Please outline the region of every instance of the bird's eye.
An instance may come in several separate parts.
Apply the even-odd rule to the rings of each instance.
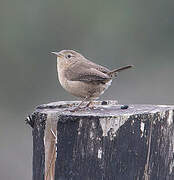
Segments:
[[[71,58],[72,57],[69,53],[67,56],[67,58]]]

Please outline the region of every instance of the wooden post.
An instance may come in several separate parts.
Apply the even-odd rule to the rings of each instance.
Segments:
[[[152,105],[129,105],[129,109],[123,108],[114,101],[110,102],[96,102],[95,109],[91,110],[87,109],[76,112],[70,112],[69,109],[79,102],[59,102],[42,105],[36,108],[35,112],[28,118],[28,122],[33,128],[33,180],[108,180],[174,180],[174,106]]]

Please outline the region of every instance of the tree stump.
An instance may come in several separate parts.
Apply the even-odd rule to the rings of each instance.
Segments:
[[[118,104],[114,101],[95,102],[95,109],[85,109],[75,112],[68,111],[79,102],[67,102],[63,101],[42,105],[36,108],[35,112],[28,118],[28,122],[33,128],[33,180],[109,180],[174,180],[174,106],[158,105],[130,105],[127,109]]]

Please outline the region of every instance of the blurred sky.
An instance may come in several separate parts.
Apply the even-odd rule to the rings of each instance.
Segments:
[[[137,68],[120,73],[118,80],[114,81],[113,85],[100,99],[115,99],[124,104],[128,103],[167,104],[174,104],[173,92],[174,88],[174,9],[174,1],[170,0],[97,0],[87,0],[89,1],[77,0],[72,1],[68,0],[59,1],[57,0],[0,0],[0,108],[0,179],[7,180],[21,179],[24,180],[30,180],[32,176],[32,131],[30,127],[24,124],[24,120],[27,115],[33,113],[35,105],[62,100],[76,100],[62,89],[57,81],[56,66],[56,58],[49,53],[52,51],[66,49],[73,49],[80,52],[85,56],[97,63],[113,68],[128,64],[134,64]]]

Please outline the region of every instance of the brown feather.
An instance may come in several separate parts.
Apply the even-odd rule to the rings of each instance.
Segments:
[[[108,73],[106,74],[110,75],[114,73],[116,73],[133,67],[135,66],[131,65],[127,65],[122,67],[121,67],[117,69],[115,69],[111,71]]]
[[[106,81],[111,79],[108,75],[102,72],[102,71],[107,72],[105,71],[109,72],[109,70],[108,70],[101,66],[102,67],[97,66],[94,64],[84,63],[84,61],[82,62],[77,62],[71,65],[66,69],[65,74],[65,75],[68,80],[75,81],[82,81],[86,82],[99,81]]]

